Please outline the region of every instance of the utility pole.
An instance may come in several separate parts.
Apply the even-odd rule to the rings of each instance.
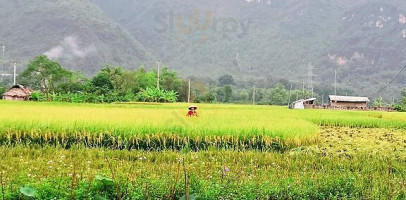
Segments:
[[[3,44],[2,49],[2,56],[0,60],[2,69],[1,70],[1,76],[0,80],[1,82],[3,81],[4,67],[5,53],[5,47]]]
[[[158,67],[157,74],[157,88],[160,89],[160,64],[162,63],[158,62],[157,63]]]
[[[305,81],[303,77],[302,93],[302,97],[304,100],[305,96]]]
[[[294,100],[298,100],[298,97],[300,92],[298,90],[296,93],[296,99]]]
[[[256,87],[254,84],[253,93],[253,98],[252,96],[253,100],[253,105],[255,105],[256,97]]]
[[[308,80],[309,84],[308,88],[311,92],[313,98],[314,95],[313,79],[313,78],[315,75],[313,74],[313,70],[315,69],[311,63],[309,63],[308,66]]]
[[[16,85],[16,70],[17,64],[18,63],[14,62],[14,67],[13,80],[13,85]]]
[[[335,67],[335,81],[334,85],[335,89],[335,95],[337,95],[337,67]]]
[[[191,80],[189,77],[188,90],[188,103],[190,103],[191,91]]]
[[[322,105],[324,105],[324,94],[322,94]]]
[[[288,108],[290,108],[290,105],[292,93],[291,94],[293,87],[292,83],[290,87],[289,95]]]

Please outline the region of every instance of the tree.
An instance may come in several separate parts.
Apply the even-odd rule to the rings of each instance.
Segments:
[[[219,78],[219,85],[222,86],[229,85],[233,85],[235,84],[234,80],[232,76],[227,74],[228,75],[224,75]]]
[[[249,93],[248,91],[244,89],[245,90],[241,90],[239,95],[242,102],[247,102],[251,101],[249,99]]]
[[[191,88],[190,101],[198,103],[202,101],[206,101],[205,94],[207,91],[206,84],[203,82],[193,77],[191,79]],[[188,81],[186,81],[182,80],[180,88],[177,90],[179,95],[179,101],[186,102],[187,102],[188,98],[189,87]]]
[[[108,72],[104,71],[100,71],[97,75],[95,75],[91,81],[91,84],[93,87],[94,92],[99,95],[102,94],[106,95],[108,93],[114,88],[112,80],[111,80],[109,75]]]
[[[225,100],[225,96],[224,89],[222,88],[216,88],[216,99],[220,102],[224,102]]]
[[[72,76],[72,72],[69,71],[61,66],[58,62],[50,60],[46,56],[42,55],[43,56],[36,56],[33,60],[29,62],[27,69],[23,71],[20,75],[21,78],[32,87],[35,89],[38,89],[47,96],[47,99],[49,99],[49,93],[54,92],[58,85],[62,83],[67,82]]]
[[[136,71],[124,71],[122,75],[123,82],[122,83],[121,89],[127,93],[127,94],[132,93],[130,94],[135,94],[133,90],[133,87],[134,89],[136,85],[135,72]]]
[[[271,98],[270,100],[270,104],[275,105],[286,105],[288,100],[289,95],[287,90],[286,90],[285,86],[281,84],[277,84],[274,88],[271,89],[270,94]]]
[[[70,79],[58,85],[58,86],[55,90],[55,92],[60,93],[76,93],[85,91],[85,84],[88,80],[85,78],[83,74],[79,73],[72,73],[72,75]]]
[[[108,76],[111,81],[113,88],[115,91],[119,91],[124,89],[123,86],[124,80],[123,75],[124,73],[121,67],[114,67],[114,68],[108,65],[106,65],[105,68],[102,69],[101,72],[105,72]]]
[[[230,102],[232,95],[232,90],[231,86],[228,85],[224,87],[224,91],[225,97],[224,102]]]
[[[172,90],[175,91],[179,91],[182,85],[182,79],[180,79],[175,71],[171,71],[166,67],[164,67],[162,71],[162,74],[160,78],[160,84],[163,89],[168,91]]]
[[[291,84],[289,80],[285,78],[283,78],[281,79],[277,82],[283,85],[284,85],[285,88],[289,88]]]
[[[373,105],[375,107],[382,107],[383,105],[383,98],[381,97],[379,97],[374,100]]]
[[[210,90],[206,93],[205,97],[205,101],[211,103],[215,101],[216,99],[216,95],[214,91]]]
[[[144,67],[142,66],[137,70],[136,70],[134,74],[135,84],[133,87],[133,90],[135,94],[139,92],[143,89],[156,87],[156,84],[157,76],[155,72],[150,72],[146,71]]]
[[[6,88],[5,83],[4,85],[1,81],[0,84],[0,95],[2,95],[5,91],[6,93]]]
[[[0,85],[0,94],[1,96],[4,92],[5,94],[6,88],[4,86]]]

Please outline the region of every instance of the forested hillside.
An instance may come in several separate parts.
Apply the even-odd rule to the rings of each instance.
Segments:
[[[60,0],[56,1],[44,0],[2,0],[0,3],[1,12],[0,13],[0,44],[6,46],[6,60],[18,60],[20,68],[25,68],[27,61],[40,54],[44,54],[51,58],[59,61],[70,69],[83,71],[85,73],[90,75],[97,70],[103,68],[105,64],[109,63],[129,67],[136,66],[146,61],[150,56],[141,44],[138,43],[131,34],[114,21],[109,19],[98,7],[88,1],[76,0]],[[7,68],[8,72],[12,70]]]
[[[5,0],[0,2],[2,10],[0,24],[0,43],[6,46],[6,60],[16,59],[20,62],[19,66],[24,68],[27,61],[37,55],[44,54],[70,69],[82,71],[89,76],[107,64],[118,65],[128,69],[134,69],[143,64],[149,69],[154,68],[156,61],[160,61],[184,77],[194,76],[208,83],[215,81],[224,74],[232,75],[240,87],[251,88],[255,85],[268,88],[283,80],[287,87],[292,83],[295,89],[301,89],[304,80],[306,88],[311,86],[308,75],[312,75],[312,79],[318,93],[329,94],[333,93],[334,75],[336,70],[339,92],[343,95],[351,93],[359,95],[392,97],[406,86],[406,76],[404,72],[380,94],[374,94],[395,76],[406,62],[406,2],[401,0],[380,1],[320,0],[217,0],[210,1],[196,0],[117,0],[113,1],[97,0],[72,0],[58,1],[36,0]]]
[[[406,2],[397,0],[387,1],[354,1],[342,0],[312,1],[290,0],[241,1],[231,0],[214,1],[132,0],[106,1],[92,0],[103,10],[128,30],[145,46],[157,55],[160,59],[187,76],[191,75],[209,77],[227,73],[231,74],[239,80],[262,79],[275,79],[286,78],[300,86],[304,75],[308,75],[309,62],[314,68],[315,84],[332,89],[335,69],[336,67],[339,87],[351,90],[364,95],[371,95],[395,76],[406,61],[405,55],[406,49]],[[406,79],[403,73],[386,92],[391,93],[401,86],[405,86]]]

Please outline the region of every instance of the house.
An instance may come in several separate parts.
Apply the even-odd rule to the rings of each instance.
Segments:
[[[301,99],[296,101],[291,104],[290,108],[295,109],[304,109],[308,107],[314,106],[315,104],[316,98],[311,98],[309,99]]]
[[[33,91],[29,88],[25,87],[21,85],[14,85],[3,94],[3,100],[18,101],[24,101],[29,100],[30,96]]]
[[[330,107],[336,107],[354,108],[360,108],[362,109],[367,108],[367,103],[370,102],[369,98],[367,97],[362,97],[348,96],[344,96],[330,95],[329,97],[329,101]]]

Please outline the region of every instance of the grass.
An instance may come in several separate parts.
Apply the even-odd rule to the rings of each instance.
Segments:
[[[405,113],[366,112],[329,110],[289,110],[283,107],[232,105],[198,105],[200,118],[186,118],[187,104],[84,104],[13,102],[0,101],[0,167],[1,199],[24,199],[19,189],[25,186],[37,190],[36,199],[121,199],[179,199],[183,196],[193,194],[199,199],[406,199],[406,140]]]
[[[116,183],[123,194],[127,191],[126,199],[178,199],[187,193],[196,195],[201,199],[397,199],[404,199],[406,194],[406,169],[404,165],[406,152],[406,144],[404,140],[405,131],[401,130],[392,131],[384,129],[339,128],[330,127],[320,129],[322,143],[293,149],[285,153],[271,152],[216,150],[194,152],[154,151],[119,151],[108,149],[73,148],[69,150],[51,147],[19,146],[12,148],[0,147],[0,170],[3,174],[6,199],[17,199],[19,186],[29,185],[41,192],[39,199],[64,198],[68,197],[73,193],[76,199],[85,199],[100,194],[111,199],[117,198]],[[96,176],[101,176],[114,179],[113,186],[105,186]]]
[[[195,135],[203,136],[208,134],[221,136],[224,135],[239,135],[262,134],[274,136],[303,136],[314,132],[315,128],[309,123],[304,120],[291,124],[283,123],[293,118],[289,115],[284,113],[286,110],[275,107],[271,109],[264,107],[255,108],[247,106],[215,105],[199,105],[200,118],[186,118],[187,104],[176,104],[150,105],[146,104],[132,105],[74,105],[66,104],[6,103],[2,102],[0,105],[2,110],[8,114],[0,117],[0,121],[10,121],[14,123],[19,121],[30,126],[44,126],[57,129],[78,129],[83,128],[95,133],[102,132],[124,132],[132,134],[147,133],[173,133],[190,136]]]
[[[91,105],[50,103],[14,102],[1,102],[0,109],[9,114],[0,116],[1,125],[0,130],[4,140],[11,138],[19,139],[31,137],[31,140],[37,138],[55,139],[60,141],[60,137],[69,141],[68,137],[86,136],[90,143],[104,144],[111,142],[111,137],[115,137],[115,142],[121,139],[125,140],[123,145],[144,149],[158,148],[165,149],[169,147],[178,149],[190,144],[199,148],[206,149],[210,146],[220,147],[235,146],[254,148],[269,148],[273,146],[280,148],[298,143],[314,141],[318,127],[307,120],[298,120],[287,113],[285,109],[277,107],[270,108],[263,106],[259,107],[226,105],[199,105],[199,118],[186,118],[187,104],[129,104]],[[175,143],[179,147],[173,147]],[[114,141],[112,145],[117,145]]]
[[[328,126],[345,126],[349,127],[372,128],[387,128],[406,129],[406,114],[398,112],[391,112],[369,111],[354,111],[332,110],[306,110],[301,113],[301,117],[305,118],[314,123],[319,125]]]
[[[299,146],[316,142],[319,129],[319,125],[376,128],[393,128],[406,129],[404,113],[388,113],[345,111],[319,110],[289,110],[283,107],[203,104],[199,105],[200,118],[189,118],[185,116],[187,109],[187,104],[111,104],[106,105],[86,104],[46,103],[24,102],[8,102],[0,101],[0,108],[4,114],[0,116],[0,141],[7,144],[38,142],[42,144],[61,145],[65,147],[69,147],[77,143],[85,144],[91,147],[107,147],[122,149],[135,149],[154,150],[173,149],[178,150],[188,146],[195,150],[202,150],[211,148],[278,150],[284,150]]]

